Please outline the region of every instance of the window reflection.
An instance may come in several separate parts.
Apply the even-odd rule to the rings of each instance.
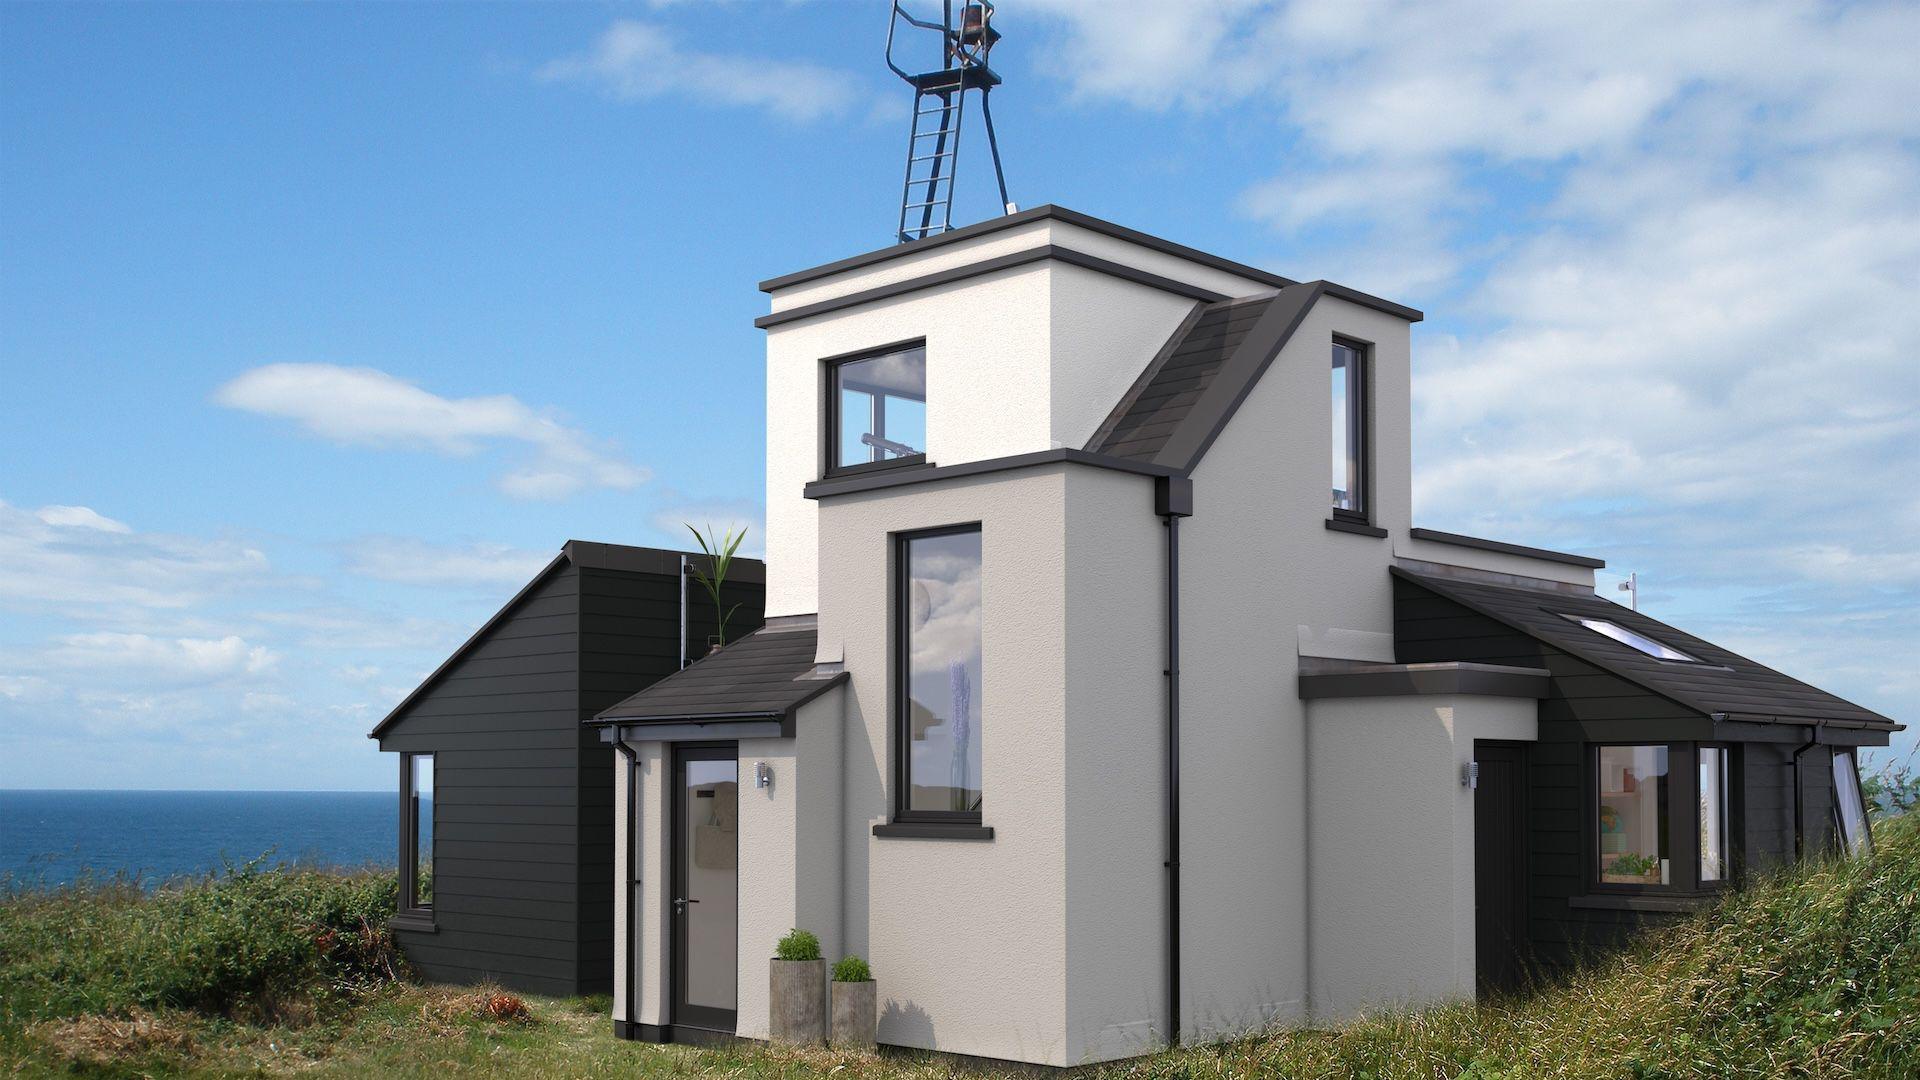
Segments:
[[[981,627],[981,533],[977,530],[913,537],[904,542],[903,646],[908,689],[904,722],[907,748],[905,810],[978,814],[982,808],[980,713],[982,664]]]

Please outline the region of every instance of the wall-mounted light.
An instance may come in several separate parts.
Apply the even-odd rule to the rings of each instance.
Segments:
[[[766,762],[759,762],[755,764],[754,779],[755,787],[761,789],[770,789],[773,785],[773,771],[771,765]]]
[[[1463,767],[1461,777],[1462,786],[1470,789],[1477,789],[1477,782],[1479,774],[1479,766],[1477,761],[1469,761]]]

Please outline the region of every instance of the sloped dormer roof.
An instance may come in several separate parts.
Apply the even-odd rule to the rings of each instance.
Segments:
[[[792,724],[801,706],[848,679],[845,671],[822,675],[815,672],[817,626],[809,619],[775,620],[600,713],[588,723],[635,725],[671,723],[707,723],[726,720],[763,719],[780,721],[784,735],[792,735]]]
[[[1085,449],[1119,459],[1168,468],[1184,475],[1192,470],[1321,296],[1330,295],[1417,322],[1420,312],[1325,281],[1291,284],[1267,294],[1199,304],[1144,370]]]
[[[1392,574],[1672,701],[1710,717],[1757,723],[1817,724],[1888,731],[1901,729],[1893,720],[1685,632],[1595,595],[1486,583],[1392,567]],[[1575,617],[1601,619],[1684,652],[1698,662],[1662,660],[1580,624]]]

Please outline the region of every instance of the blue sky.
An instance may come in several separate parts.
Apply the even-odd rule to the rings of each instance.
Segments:
[[[0,6],[0,786],[379,788],[392,772],[363,733],[569,537],[679,546],[679,520],[758,520],[762,466],[758,279],[886,244],[896,203],[907,99],[879,61],[885,10],[864,4],[667,4],[554,6]],[[997,114],[1014,199],[1061,203],[1299,278],[1327,277],[1416,305],[1416,500],[1421,524],[1594,553],[1643,576],[1646,610],[1882,711],[1920,722],[1920,131],[1920,16],[1911,5],[1585,6],[1066,3],[1004,3]],[[991,213],[991,182],[979,157],[963,163],[961,217]]]

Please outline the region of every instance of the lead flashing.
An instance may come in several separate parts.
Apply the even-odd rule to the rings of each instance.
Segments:
[[[1299,696],[1303,699],[1445,695],[1491,696],[1541,699],[1549,695],[1550,672],[1541,669],[1459,662],[1400,665],[1333,662],[1305,665],[1298,676]]]
[[[776,312],[754,319],[755,327],[765,329],[836,312],[1043,261],[1052,260],[1193,299],[1212,302],[1227,299],[1223,294],[1058,245],[1047,244],[828,299]]]
[[[1055,464],[1077,464],[1153,477],[1176,475],[1175,470],[1145,462],[1139,462],[1072,448],[1058,448],[947,466],[928,465],[855,476],[818,480],[806,484],[802,492],[807,499],[816,499]]]
[[[1294,284],[1290,279],[1057,205],[1048,204],[920,239],[868,252],[761,281],[758,288],[769,293],[900,258],[915,255],[1044,220],[1055,220],[1276,288]]]
[[[1409,530],[1409,536],[1414,539],[1526,557],[1593,569],[1605,568],[1606,564],[1604,560],[1591,557],[1416,527]]]

